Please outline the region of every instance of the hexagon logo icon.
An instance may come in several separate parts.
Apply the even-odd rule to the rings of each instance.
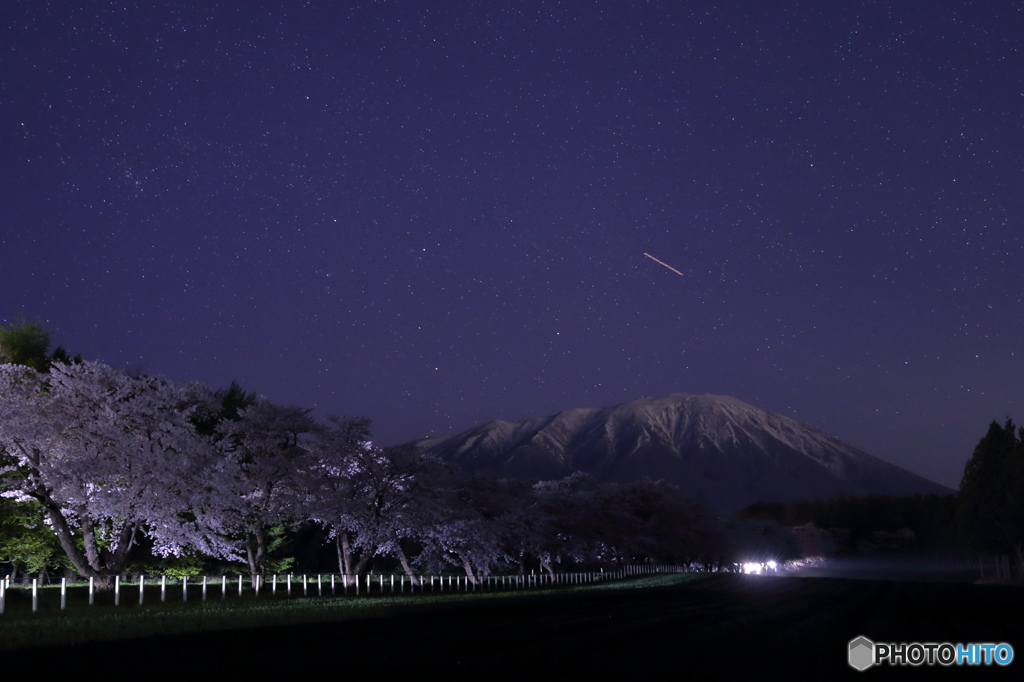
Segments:
[[[859,671],[867,670],[874,662],[874,643],[862,635],[849,642],[848,649],[848,664]]]

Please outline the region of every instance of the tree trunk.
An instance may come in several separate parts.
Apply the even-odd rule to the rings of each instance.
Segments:
[[[474,585],[478,583],[477,575],[476,577],[471,561],[462,553],[458,553],[459,558],[461,561],[467,577]]]
[[[259,576],[262,576],[265,570],[266,556],[266,538],[262,528],[257,528],[256,530],[248,534],[246,541],[247,558],[252,580],[257,580]]]
[[[415,576],[407,557],[401,547],[399,542],[396,541],[395,546],[394,555],[398,558],[401,565],[407,576],[409,576],[414,585],[419,584],[418,580]]]
[[[101,567],[100,550],[97,544],[93,524],[86,518],[82,518],[82,526],[81,530],[86,559],[91,569],[99,574]]]
[[[83,549],[78,546],[75,535],[61,509],[49,496],[46,492],[41,490],[32,491],[31,496],[42,505],[50,526],[61,548],[80,577],[94,577],[96,588],[104,591],[113,589],[114,580],[113,575],[122,572],[130,550],[133,545],[139,523],[131,524],[121,529],[117,550],[113,553],[101,551],[96,541],[94,523],[84,514],[79,515],[81,522],[80,534],[82,539]]]
[[[98,571],[92,568],[87,558],[78,547],[68,524],[59,508],[54,504],[41,499],[52,529],[62,549],[79,575],[83,577],[95,577],[99,575]]]
[[[139,522],[124,526],[121,531],[117,548],[112,554],[106,552],[103,558],[105,567],[113,567],[114,571],[106,571],[111,572],[119,573],[123,571],[126,564],[130,550],[133,546],[139,525]]]
[[[353,575],[352,556],[352,552],[347,531],[343,531],[336,536],[336,543],[339,565],[339,571],[345,575]]]

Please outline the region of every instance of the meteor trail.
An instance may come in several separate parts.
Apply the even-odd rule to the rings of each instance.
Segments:
[[[684,273],[683,273],[669,265],[649,254],[645,252],[642,254],[651,259],[679,275],[684,277]]]

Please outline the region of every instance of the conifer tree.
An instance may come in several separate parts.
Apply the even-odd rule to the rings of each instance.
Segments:
[[[1024,476],[1024,429],[1017,430],[1008,418],[1003,426],[993,420],[987,433],[979,442],[965,468],[957,504],[957,521],[959,529],[973,546],[980,550],[1009,556],[1016,565],[1016,573],[1019,577],[1024,571]]]

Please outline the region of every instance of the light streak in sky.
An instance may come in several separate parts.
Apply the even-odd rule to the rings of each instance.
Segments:
[[[669,265],[649,254],[645,252],[642,254],[679,275],[684,277],[684,273],[683,273]]]

